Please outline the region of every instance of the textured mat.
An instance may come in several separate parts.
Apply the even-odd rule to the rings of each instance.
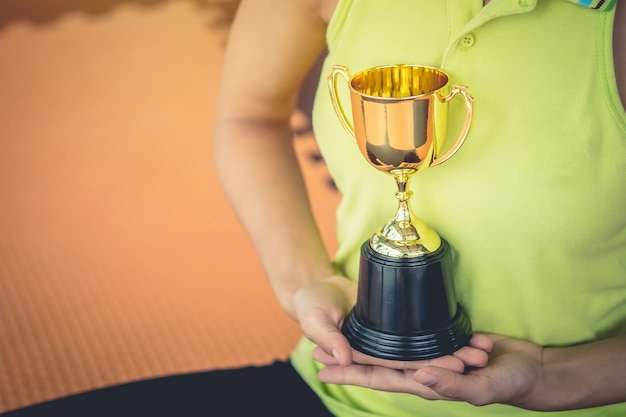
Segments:
[[[299,336],[299,329],[280,310],[263,275],[258,259],[222,194],[211,165],[211,124],[225,34],[215,9],[207,2],[187,0],[95,2],[104,6],[97,11],[80,9],[83,2],[54,0],[34,18],[21,6],[38,2],[13,0],[4,3],[13,14],[0,18],[0,310],[0,412],[86,390],[156,376],[248,364],[259,364],[286,357]],[[333,210],[339,197],[329,186],[324,164],[318,161],[314,139],[306,130],[294,139],[305,170],[315,210],[329,247],[333,248]],[[301,128],[307,120],[296,116],[294,123]]]

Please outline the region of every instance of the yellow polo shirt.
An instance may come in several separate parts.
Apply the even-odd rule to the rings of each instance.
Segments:
[[[313,115],[315,134],[332,175],[343,196],[337,213],[339,246],[335,258],[336,266],[350,278],[357,280],[360,245],[394,214],[396,206],[394,180],[370,166],[343,130],[333,110],[325,80],[333,64],[345,65],[354,73],[373,66],[402,63],[422,64],[442,68],[454,83],[469,87],[475,99],[475,117],[471,133],[460,151],[447,162],[415,175],[412,182],[414,212],[449,242],[452,248],[453,274],[458,299],[471,318],[474,329],[526,339],[542,345],[561,346],[592,341],[626,333],[626,114],[618,96],[612,57],[612,30],[615,10],[599,11],[590,7],[604,7],[611,2],[544,0],[493,0],[484,8],[481,0],[340,0],[327,32],[329,54],[324,66]],[[542,414],[500,404],[477,408],[462,402],[428,401],[409,395],[373,391],[357,387],[320,384],[316,375],[321,366],[311,359],[312,344],[304,339],[292,356],[292,363],[334,414],[343,417],[375,416],[410,417],[532,416]],[[554,414],[572,416],[626,416],[626,403]],[[449,141],[454,140],[465,116],[463,100],[455,99],[450,109]],[[348,104],[347,86],[340,97]],[[574,3],[589,3],[589,7],[580,7]]]

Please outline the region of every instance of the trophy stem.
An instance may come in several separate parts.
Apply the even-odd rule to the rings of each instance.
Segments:
[[[412,213],[409,201],[413,194],[409,187],[411,175],[416,171],[415,169],[399,168],[388,171],[396,181],[398,191],[394,194],[398,202],[398,207],[393,218],[382,227],[370,240],[370,245],[374,251],[380,254],[394,258],[411,258],[423,256],[434,253],[441,245],[441,239],[437,233]]]
[[[394,220],[398,224],[402,223],[403,226],[408,226],[412,224],[412,215],[409,201],[413,194],[413,193],[409,188],[409,184],[412,174],[416,171],[413,169],[395,169],[390,172],[396,182],[398,191],[395,193],[395,197],[398,201],[398,208]],[[406,236],[406,238],[420,238],[417,236]]]

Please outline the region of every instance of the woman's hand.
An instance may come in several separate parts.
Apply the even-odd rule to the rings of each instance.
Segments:
[[[476,334],[471,339],[468,346],[463,347],[452,354],[434,359],[410,361],[403,361],[380,359],[352,350],[352,360],[354,364],[381,367],[402,371],[414,371],[429,366],[437,367],[449,370],[453,372],[462,373],[468,368],[479,368],[487,365],[488,355],[493,346],[490,338],[484,335]],[[316,348],[313,352],[313,358],[327,366],[342,366],[333,357],[328,355],[320,348]]]
[[[491,353],[488,366],[478,369],[472,369],[464,374],[453,374],[443,369],[433,367],[416,372],[413,377],[421,386],[422,396],[429,399],[442,399],[464,401],[477,405],[484,405],[494,403],[504,403],[530,409],[542,409],[539,405],[543,401],[546,385],[543,361],[543,348],[535,344],[526,341],[499,336],[491,335],[494,347]]]
[[[316,344],[340,366],[349,366],[352,362],[352,350],[347,340],[340,331],[344,318],[356,301],[356,284],[344,277],[338,276],[333,276],[315,281],[301,288],[295,293],[294,300],[296,319],[299,323],[305,336]]]
[[[469,346],[461,349],[453,355],[423,362],[417,366],[390,367],[368,364],[358,364],[342,367],[327,361],[326,366],[319,374],[319,379],[325,383],[356,385],[384,391],[409,393],[428,399],[442,399],[464,401],[477,405],[499,402],[514,404],[522,404],[543,378],[542,361],[542,348],[527,342],[498,336],[478,335],[474,335]],[[455,359],[469,368],[465,373],[463,368],[455,368],[451,366]],[[491,349],[488,366],[486,354]]]
[[[344,367],[328,362],[326,367],[319,372],[319,379],[326,383],[356,385],[384,391],[410,393],[427,399],[463,401],[476,405],[502,403],[533,410],[551,411],[584,408],[626,401],[626,336],[576,346],[560,348],[543,348],[533,343],[498,335],[474,335],[473,341],[488,337],[493,344],[487,366],[470,368],[464,373],[442,367],[440,363],[432,363],[417,369],[397,369],[376,365],[354,364]]]

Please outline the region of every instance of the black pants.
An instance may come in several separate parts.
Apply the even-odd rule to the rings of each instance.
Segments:
[[[38,417],[57,416],[61,417],[140,416],[193,416],[246,417],[250,416],[295,417],[332,417],[317,397],[304,382],[288,362],[277,362],[267,366],[212,371],[171,376],[135,382],[74,395],[1,414],[4,417]]]

